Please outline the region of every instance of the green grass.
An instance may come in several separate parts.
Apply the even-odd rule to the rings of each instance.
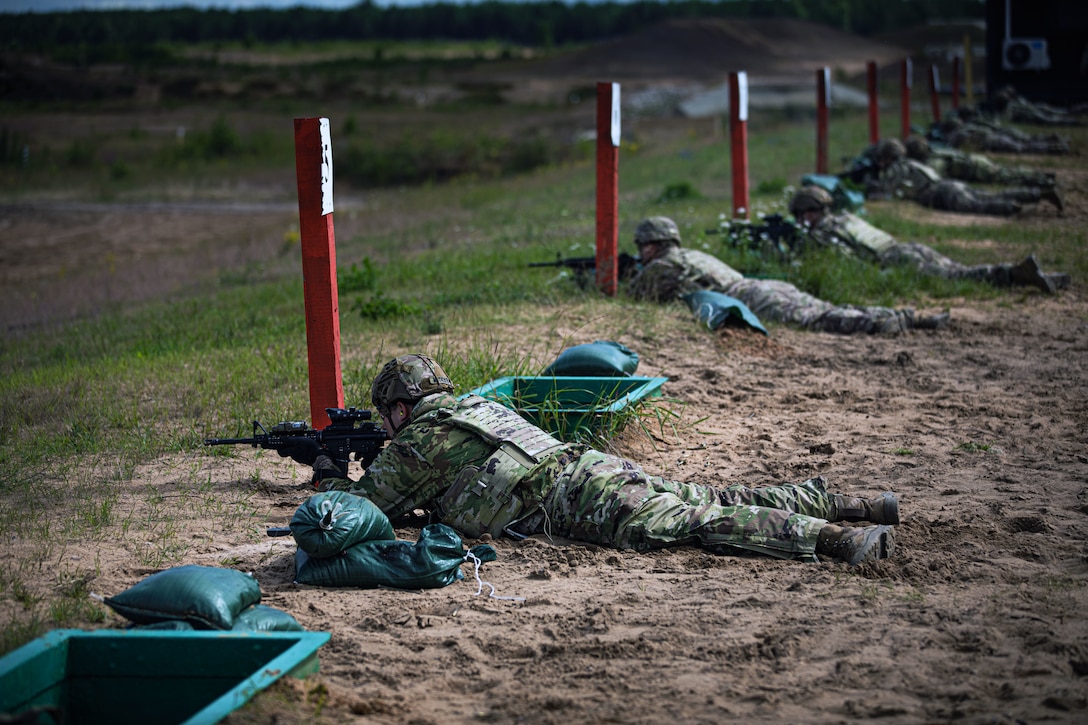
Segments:
[[[149,303],[0,340],[0,531],[20,537],[26,550],[0,567],[0,596],[23,613],[1,629],[3,652],[52,627],[95,623],[102,612],[83,604],[79,586],[35,588],[37,579],[55,577],[67,541],[115,536],[149,568],[179,562],[191,544],[177,534],[183,515],[225,530],[243,531],[256,515],[244,494],[223,497],[196,470],[179,472],[172,490],[147,490],[123,499],[117,486],[135,483],[136,467],[170,453],[200,450],[203,437],[248,435],[250,422],[309,419],[302,283],[296,271],[283,277],[267,274],[235,275],[205,295],[169,303]],[[584,320],[602,320],[613,337],[649,335],[662,318],[661,308],[580,289],[555,269],[526,267],[530,262],[593,254],[595,170],[589,158],[582,156],[498,180],[470,174],[450,182],[375,192],[373,200],[400,225],[372,225],[356,235],[338,238],[344,388],[348,404],[369,406],[369,384],[385,360],[408,351],[426,351],[438,358],[463,392],[503,375],[534,374],[561,350],[543,334],[519,341],[516,329],[575,330]],[[1016,299],[1017,292],[929,279],[901,270],[883,271],[837,256],[817,255],[799,267],[751,257],[707,233],[731,210],[728,142],[695,135],[658,145],[640,137],[636,127],[625,140],[620,155],[620,248],[633,253],[633,228],[644,215],[664,214],[677,220],[688,246],[708,249],[750,274],[784,277],[831,301],[893,305],[938,304],[947,299]],[[1068,225],[1056,233],[1046,224],[941,227],[882,206],[871,210],[871,220],[901,238],[922,241],[964,262],[1014,260],[1034,250],[1046,268],[1067,270],[1080,285],[1088,279],[1085,231]],[[811,124],[773,117],[749,121],[753,212],[783,211],[790,185],[811,169],[814,154]],[[210,117],[204,153],[172,162],[168,177],[198,185],[208,176],[266,164],[291,177],[281,138],[267,160]],[[13,190],[24,180],[45,188],[67,182],[65,163],[75,170],[72,184],[92,189],[101,169],[79,167],[107,142],[90,139],[68,147],[66,162],[54,151],[55,168],[26,172],[9,149],[0,189]],[[857,152],[867,123],[861,114],[834,119],[831,157]],[[124,174],[112,181],[147,197],[165,193],[159,176],[140,163],[128,163]],[[638,407],[624,423],[657,435],[679,421],[675,408]],[[65,573],[74,582],[94,570],[94,562]],[[986,450],[977,444],[962,444],[960,451]],[[1072,131],[1083,149],[1086,132]],[[260,457],[252,481],[261,480]],[[133,143],[149,144],[136,132]]]

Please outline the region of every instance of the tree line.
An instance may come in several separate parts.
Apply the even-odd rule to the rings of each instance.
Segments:
[[[304,42],[342,40],[490,40],[539,47],[563,46],[625,35],[671,18],[795,18],[827,24],[860,35],[871,35],[936,19],[983,18],[985,3],[981,0],[899,0],[879,2],[867,0],[689,0],[587,3],[550,1],[506,2],[490,0],[468,4],[437,2],[415,6],[378,6],[367,0],[346,9],[330,10],[299,6],[280,10],[264,8],[242,10],[179,8],[156,10],[116,10],[5,14],[0,25],[0,44],[5,50],[44,51],[61,46],[145,46],[163,43],[256,42]]]

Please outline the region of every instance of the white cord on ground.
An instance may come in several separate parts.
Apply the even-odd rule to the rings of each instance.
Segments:
[[[482,582],[479,571],[482,564],[481,560],[470,551],[466,553],[465,560],[473,560],[475,568],[475,578],[478,584],[478,588],[474,596],[479,596],[485,583],[491,591],[488,597],[502,600],[519,601],[525,601],[525,597],[501,596],[496,595],[496,588],[489,582]]]

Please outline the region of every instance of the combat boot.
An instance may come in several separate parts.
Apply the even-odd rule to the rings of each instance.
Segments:
[[[897,496],[891,492],[885,492],[872,499],[852,497],[837,494],[833,496],[834,516],[829,520],[854,522],[859,521],[867,521],[875,524],[898,525],[900,522],[898,500]]]
[[[1041,199],[1050,203],[1056,207],[1059,212],[1064,211],[1064,200],[1063,196],[1056,186],[1052,186],[1042,189]]]
[[[834,524],[827,524],[819,531],[816,549],[817,554],[840,559],[853,567],[866,561],[873,561],[890,557],[894,551],[894,530],[891,526],[879,525],[864,527],[841,527]]]
[[[1065,273],[1047,273],[1045,276],[1052,282],[1057,290],[1067,289],[1072,281],[1069,275]]]
[[[923,315],[915,317],[913,323],[915,329],[930,329],[937,330],[946,328],[950,320],[950,312],[944,312],[939,314],[929,315]]]
[[[1047,275],[1043,273],[1034,254],[1031,254],[1021,262],[1009,269],[1010,280],[1014,284],[1036,287],[1050,295],[1056,294],[1056,286],[1054,281]]]

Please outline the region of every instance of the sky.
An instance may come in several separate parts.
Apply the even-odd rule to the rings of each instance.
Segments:
[[[334,9],[342,9],[356,4],[361,0],[0,0],[0,13],[44,12],[63,11],[82,9],[151,9],[184,6],[203,8],[249,9],[260,7],[280,9],[302,5],[315,8]],[[376,6],[415,5],[440,1],[446,2],[465,3],[472,0],[373,0]]]

